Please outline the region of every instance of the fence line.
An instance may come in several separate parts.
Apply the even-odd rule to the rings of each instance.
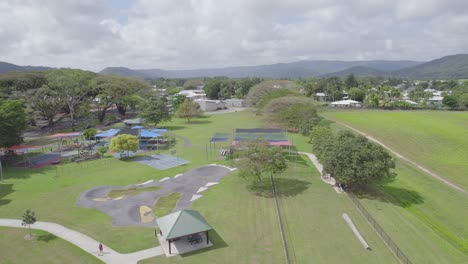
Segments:
[[[361,213],[366,219],[390,249],[402,263],[406,264],[410,264],[411,262],[409,259],[403,252],[390,237],[377,222],[361,203],[354,195],[347,193],[347,194],[350,199],[355,205]]]

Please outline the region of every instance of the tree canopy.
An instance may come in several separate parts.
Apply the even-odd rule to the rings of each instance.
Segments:
[[[138,137],[132,135],[126,134],[122,134],[112,138],[110,144],[109,149],[113,151],[120,152],[127,151],[127,155],[130,151],[137,151],[139,146]]]
[[[86,102],[85,99],[91,91],[91,81],[97,74],[89,71],[78,70],[74,69],[60,69],[58,70],[54,70],[47,73],[48,86],[52,89],[61,100],[67,105],[70,112],[70,117],[73,121],[76,117],[76,114],[79,106]]]
[[[18,100],[0,100],[0,147],[8,147],[19,144],[23,142],[22,134],[22,130],[26,127],[26,119],[27,119],[22,102]]]
[[[362,189],[362,187],[385,179],[394,177],[390,170],[396,166],[391,155],[381,146],[371,142],[362,136],[356,135],[349,131],[341,131],[336,134],[332,134],[328,128],[323,128],[317,127],[311,132],[314,151],[323,165],[323,173],[329,174],[334,177],[337,182],[352,191]]]
[[[148,122],[153,123],[156,127],[159,123],[171,120],[171,116],[168,109],[167,104],[167,99],[164,97],[152,97],[144,103],[139,116],[144,119]]]
[[[256,180],[260,185],[262,182],[262,176],[265,174],[276,174],[284,171],[287,167],[286,159],[285,158],[280,147],[272,147],[268,146],[268,142],[259,141],[246,143],[245,149],[236,154],[239,158],[236,165],[239,167],[240,175],[242,177],[249,180]]]
[[[179,105],[176,112],[176,116],[180,118],[186,118],[188,122],[190,122],[192,118],[199,117],[202,115],[202,111],[200,108],[199,104],[191,100],[187,99],[186,99]]]

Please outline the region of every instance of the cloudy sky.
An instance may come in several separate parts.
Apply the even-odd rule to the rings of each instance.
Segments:
[[[454,53],[468,53],[468,0],[462,0],[233,0],[20,0],[0,0],[0,60],[21,65],[41,65],[59,67],[74,67],[98,71],[107,66],[121,66],[136,68],[190,69],[194,68],[268,64],[309,59],[351,60],[392,59],[429,60]]]

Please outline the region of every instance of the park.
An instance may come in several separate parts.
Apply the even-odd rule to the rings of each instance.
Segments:
[[[176,119],[164,125],[170,130],[175,128],[174,133],[191,141],[192,147],[185,147],[186,142],[179,139],[174,147],[180,157],[191,162],[165,170],[159,170],[135,161],[123,160],[111,156],[82,163],[61,164],[34,169],[8,168],[4,171],[0,212],[3,218],[19,218],[25,208],[33,208],[42,221],[57,223],[85,234],[121,253],[129,253],[159,246],[159,242],[155,239],[152,225],[137,223],[130,217],[130,223],[116,224],[111,212],[107,214],[100,212],[99,202],[86,206],[91,209],[82,208],[79,197],[100,186],[115,186],[114,191],[146,182],[143,187],[153,187],[176,180],[181,180],[188,171],[214,163],[228,167],[233,165],[229,162],[207,158],[205,147],[215,133],[228,133],[238,127],[262,127],[263,121],[249,111],[208,116],[201,123],[187,124],[184,120]],[[294,160],[288,161],[290,165],[286,171],[277,176],[277,190],[289,248],[297,262],[302,263],[311,257],[321,262],[334,262],[346,258],[350,263],[369,262],[398,262],[385,245],[350,201],[322,182],[319,173],[305,155],[300,155]],[[427,181],[427,176],[404,162],[397,162],[398,181],[378,187],[383,197],[358,197],[404,250],[414,259],[426,260],[433,257],[443,262],[455,262],[464,258],[463,249],[467,245],[461,238],[466,210],[462,194],[450,191],[448,187],[438,187],[436,192],[433,186],[438,186],[437,180],[430,180],[427,187],[420,182]],[[162,255],[142,262],[149,263],[153,261],[176,262],[232,261],[249,262],[260,260],[272,263],[283,262],[284,257],[275,206],[271,196],[251,192],[234,172],[227,170],[226,176],[205,182],[193,187],[189,198],[202,186],[211,181],[219,183],[203,191],[203,198],[189,203],[187,208],[198,210],[214,229],[210,235],[213,246],[195,253],[168,258]],[[48,255],[48,242],[60,245],[60,258],[87,261],[100,261],[59,238],[49,234],[50,242],[37,241],[44,250],[38,252],[22,249],[23,259],[34,258],[33,254]],[[340,217],[341,212],[347,212],[372,247],[372,251],[365,251]],[[299,151],[310,152],[310,145],[307,138],[297,134],[288,134],[287,138],[294,143]],[[2,237],[2,247],[20,247],[17,240],[14,244],[6,243],[22,233],[16,229],[3,229],[8,236]],[[410,241],[422,238],[433,251],[422,254],[424,245]],[[169,199],[166,214],[175,208],[180,197]],[[336,117],[347,113],[331,112],[322,115]],[[451,200],[449,204],[438,201],[440,197]],[[438,227],[434,230],[427,230],[426,225]],[[439,246],[449,243],[454,249]],[[330,245],[341,247],[337,253]],[[166,191],[161,196],[168,195],[170,191]],[[138,196],[128,195],[126,199]],[[369,115],[379,114],[371,111]]]
[[[166,89],[154,89],[145,81],[125,77],[105,76],[77,70],[61,70],[34,77],[52,85],[45,92],[39,88],[34,115],[27,115],[20,100],[0,101],[0,116],[6,125],[2,127],[2,150],[0,204],[1,247],[7,262],[40,260],[46,263],[79,262],[132,263],[219,263],[308,263],[312,260],[321,263],[464,263],[467,252],[465,220],[468,213],[466,201],[467,117],[463,108],[435,108],[424,101],[417,108],[401,109],[396,88],[388,86],[368,90],[369,95],[387,97],[393,104],[384,103],[381,108],[365,104],[339,105],[313,99],[308,89],[331,89],[327,82],[354,85],[358,82],[352,75],[344,81],[332,78],[317,80],[310,87],[300,81],[280,80],[242,80],[210,79],[205,90],[197,90],[196,97],[206,94],[216,98],[235,92],[236,85],[248,85],[243,99],[235,99],[241,107],[202,112],[201,106],[215,101],[180,97],[175,87],[168,95]],[[76,93],[77,101],[55,101],[54,97],[43,97],[42,92],[55,93],[58,97],[86,88],[87,94]],[[76,89],[74,79],[91,85]],[[332,91],[335,97],[349,96],[340,90]],[[68,80],[65,86],[56,84],[64,75]],[[451,86],[455,91],[462,92],[463,86]],[[136,90],[120,91],[130,85]]]

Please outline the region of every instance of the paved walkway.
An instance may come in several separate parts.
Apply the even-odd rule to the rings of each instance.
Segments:
[[[310,153],[304,152],[299,152],[297,153],[307,155],[313,164],[317,169],[320,172],[322,181],[333,186],[335,186],[336,182],[334,178],[330,176],[324,176],[322,172],[323,170],[323,166],[318,160],[316,156]]]
[[[362,135],[371,141],[372,141],[380,145],[395,155],[399,158],[413,165],[433,178],[443,183],[449,187],[453,189],[461,192],[468,195],[468,191],[461,187],[455,184],[441,176],[435,173],[415,162],[414,161],[407,158],[395,151],[390,148],[380,141],[376,139],[368,134],[361,131],[355,128],[338,121],[334,120],[336,122]]]
[[[160,246],[128,254],[122,254],[115,251],[109,247],[103,244],[104,249],[104,253],[102,256],[98,256],[98,248],[99,242],[83,234],[58,224],[47,222],[37,222],[30,227],[30,228],[44,230],[75,245],[106,263],[125,264],[129,264],[136,263],[140,260],[157,256],[165,254]],[[0,226],[3,226],[19,228],[27,228],[21,225],[22,220],[12,219],[0,219]]]

